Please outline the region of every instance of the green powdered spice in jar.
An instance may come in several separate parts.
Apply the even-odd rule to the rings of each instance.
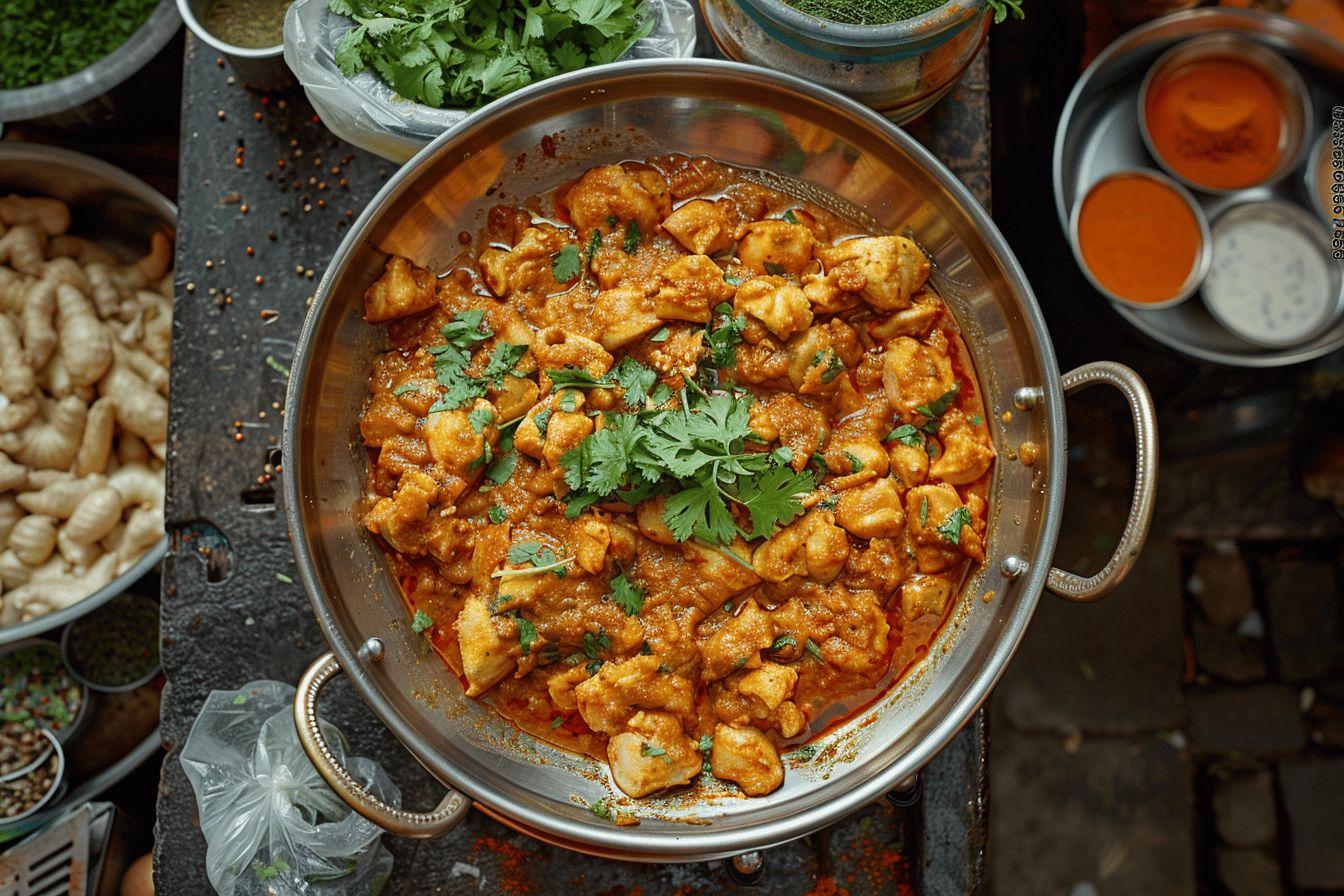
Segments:
[[[127,41],[149,17],[160,0],[0,0],[0,90],[18,89],[54,81],[82,70],[111,53]]]
[[[889,24],[922,15],[944,5],[948,0],[784,0],[790,5],[802,12],[825,20],[844,24],[877,25]]]
[[[240,47],[260,49],[278,46],[283,42],[284,21],[291,0],[211,0],[200,20],[202,27],[213,36],[226,43]]]
[[[0,658],[0,723],[31,729],[41,725],[58,734],[74,722],[83,703],[84,689],[70,674],[63,664],[58,646],[48,641],[22,647]]]
[[[97,687],[117,688],[139,681],[157,670],[160,664],[159,639],[159,605],[151,598],[134,594],[123,594],[73,623],[65,641],[65,654],[71,668],[85,681]]]

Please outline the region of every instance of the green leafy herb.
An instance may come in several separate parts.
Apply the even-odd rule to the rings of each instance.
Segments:
[[[847,450],[843,452],[846,459],[849,461],[851,474],[858,473],[864,469],[864,465],[863,461],[851,452]]]
[[[922,502],[919,515],[920,526],[923,528],[927,526],[929,506],[929,502],[927,497],[925,497]]]
[[[587,249],[588,264],[590,269],[597,251],[601,245],[602,236],[600,230],[594,229],[591,233]]]
[[[545,408],[535,414],[533,421],[542,439],[545,439],[549,422],[553,414],[553,409],[549,408]]]
[[[837,508],[840,501],[840,495],[832,494],[818,502],[817,506],[824,510],[833,511]]]
[[[892,430],[883,441],[889,442],[896,441],[909,446],[918,446],[923,441],[923,437],[918,429],[911,424],[901,424]]]
[[[484,310],[475,309],[457,313],[452,320],[439,330],[446,342],[425,349],[433,358],[433,365],[436,377],[445,390],[428,412],[432,413],[454,410],[469,402],[486,394],[486,381],[469,376],[466,372],[475,345],[493,335],[492,329],[484,322]]]
[[[507,563],[515,567],[529,565],[533,568],[529,572],[553,571],[560,579],[565,577],[564,566],[573,561],[573,557],[563,560],[558,560],[553,550],[548,546],[536,541],[515,543],[507,551]],[[504,573],[518,572],[522,570],[505,570],[494,573],[497,578]]]
[[[657,372],[631,357],[626,355],[610,374],[616,384],[624,390],[624,404],[634,407],[642,407],[651,389],[658,380]]]
[[[732,306],[725,302],[717,306],[715,310],[719,323],[712,319],[706,330],[704,341],[709,350],[711,365],[717,369],[730,367],[736,363],[736,348],[741,342],[746,323],[745,315],[734,315]]]
[[[699,751],[705,754],[708,754],[712,751],[713,741],[712,735],[706,734],[700,737],[697,747]]]
[[[553,719],[550,726],[552,730],[558,729],[562,725],[564,724],[565,720],[565,716],[558,716],[554,719]]]
[[[800,224],[792,209],[788,209],[782,216],[785,221],[792,224]]]
[[[572,243],[566,245],[558,252],[552,256],[551,268],[553,276],[557,283],[568,283],[577,278],[582,267],[580,254],[578,246]]]
[[[647,757],[661,757],[666,764],[671,764],[671,759],[667,754],[666,749],[657,745],[646,742],[641,745],[641,755]]]
[[[494,421],[495,416],[494,411],[486,407],[481,407],[472,410],[468,415],[468,420],[473,429],[477,434],[482,433],[487,426]]]
[[[0,90],[14,90],[54,81],[85,69],[124,45],[146,21],[159,4],[157,0],[106,0],[94,3],[56,2],[52,0],[6,0],[0,8],[0,17],[4,22],[4,53],[0,55]]]
[[[576,410],[578,402],[578,395],[574,392],[562,392],[557,401],[557,406],[561,411],[568,412],[572,412]]]
[[[824,662],[824,658],[820,648],[813,640],[809,638],[805,640],[804,647],[807,652],[820,662]]]
[[[645,591],[632,583],[623,571],[611,580],[610,591],[610,597],[624,612],[629,617],[637,615],[643,607]]]
[[[430,628],[434,622],[431,616],[422,610],[417,609],[413,616],[411,627],[414,633],[419,634]]]
[[[809,744],[805,744],[791,754],[789,754],[791,758],[795,758],[805,762],[809,762],[817,756],[818,749],[813,745]]]
[[[597,817],[610,820],[614,816],[608,805],[607,799],[603,798],[594,802],[589,806],[589,810]]]
[[[988,4],[993,11],[993,20],[995,24],[1001,24],[1010,17],[1020,20],[1024,19],[1025,15],[1022,6],[1022,0],[988,0]]]
[[[538,639],[538,635],[534,624],[520,615],[516,611],[509,614],[517,626],[520,645],[523,655],[527,657]]]
[[[845,369],[844,363],[832,349],[818,350],[812,358],[810,366],[820,366],[824,361],[825,367],[821,375],[821,379],[824,384],[828,384],[836,379]]]
[[[955,545],[959,545],[962,527],[971,524],[971,516],[968,508],[964,505],[958,507],[950,514],[945,522],[938,526],[937,530],[944,540]]]
[[[790,646],[795,646],[797,642],[796,638],[791,635],[782,635],[775,639],[771,646],[771,650],[777,651]]]
[[[649,341],[655,343],[662,343],[667,341],[671,334],[669,328],[665,326],[657,330],[649,337]]]
[[[502,484],[509,479],[516,467],[518,457],[516,451],[510,450],[496,458],[485,473],[486,477],[497,484]]]
[[[507,511],[500,505],[492,505],[488,511],[488,516],[491,522],[495,524],[500,524],[506,522],[509,518]]]
[[[640,244],[642,238],[642,234],[636,221],[632,220],[627,225],[626,231],[623,243],[623,249],[627,255],[633,255],[637,250]]]
[[[746,280],[741,275],[731,274],[725,271],[723,277],[724,281],[735,288],[741,285]]]
[[[404,383],[393,389],[393,395],[399,397],[409,393],[418,393],[420,389],[417,383]]]
[[[503,342],[498,342],[494,347],[481,377],[497,389],[503,388],[505,375],[524,376],[514,370],[516,365],[528,351],[528,345]]]
[[[970,421],[973,426],[978,427],[983,424],[983,418],[978,414],[971,416]]]
[[[960,392],[961,385],[958,380],[951,389],[929,405],[921,405],[916,408],[916,412],[927,419],[922,429],[927,435],[936,435],[939,430],[941,418],[952,405]]]
[[[646,14],[641,0],[539,0],[527,3],[499,3],[488,0],[328,0],[331,11],[353,19],[354,25],[335,48],[335,61],[347,78],[370,69],[405,99],[435,107],[473,108],[542,78],[617,59],[653,26],[653,17]]]

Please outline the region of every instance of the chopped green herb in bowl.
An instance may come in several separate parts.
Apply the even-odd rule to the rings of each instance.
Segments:
[[[48,641],[23,642],[0,657],[0,724],[29,729],[45,726],[62,741],[67,738],[79,719],[86,700],[85,687],[73,678],[62,661],[59,645]]]
[[[354,25],[336,47],[335,61],[347,78],[369,69],[405,99],[436,108],[473,108],[541,79],[588,66],[615,61],[653,28],[643,0],[404,0],[328,0],[331,11],[353,20]]]
[[[0,90],[14,90],[51,82],[81,71],[121,47],[148,19],[160,0],[99,0],[93,3],[82,0],[3,0],[0,4],[0,34],[3,38],[4,50],[0,55]]]

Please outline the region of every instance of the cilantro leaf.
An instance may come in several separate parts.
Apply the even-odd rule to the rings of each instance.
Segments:
[[[796,472],[786,465],[771,469],[760,477],[744,479],[739,486],[738,500],[747,506],[753,526],[750,538],[761,538],[770,535],[777,526],[786,524],[803,512],[801,499],[813,490],[814,484],[811,474],[807,472]]]
[[[781,635],[775,639],[770,649],[776,651],[783,649],[783,648],[796,645],[797,641],[795,637],[791,635]]]
[[[649,336],[649,342],[658,343],[666,342],[671,334],[669,327],[664,326],[659,329]]]
[[[515,611],[509,614],[517,626],[520,645],[523,655],[527,657],[538,639],[538,635],[534,624]]]
[[[811,638],[805,639],[804,647],[807,653],[811,654],[814,658],[820,662],[824,662],[824,658],[821,649]]]
[[[651,389],[658,380],[657,372],[631,357],[626,355],[612,372],[611,376],[624,391],[624,401],[627,406],[642,407]]]
[[[636,221],[632,220],[627,225],[626,231],[623,243],[623,249],[627,255],[633,255],[637,250],[640,244],[642,238],[642,234]]]
[[[782,216],[785,221],[792,224],[800,224],[792,209],[788,209]]]
[[[494,482],[501,485],[510,478],[516,467],[518,456],[516,451],[511,450],[497,457],[486,472],[486,477]]]
[[[578,246],[572,243],[566,245],[558,252],[552,256],[551,268],[553,276],[557,283],[566,284],[577,278],[582,267],[580,254]]]
[[[487,426],[494,421],[495,415],[492,409],[485,407],[480,407],[472,410],[468,415],[469,422],[473,430],[477,433],[482,433]]]
[[[929,506],[929,502],[927,497],[925,497],[922,502],[919,514],[919,518],[921,529],[927,526]]]
[[[920,405],[916,408],[916,412],[926,418],[926,422],[922,429],[930,435],[936,435],[940,425],[940,419],[952,405],[958,396],[961,388],[961,382],[957,381],[950,390],[928,405]]]
[[[434,621],[424,610],[417,609],[413,616],[411,626],[412,631],[417,634],[423,633],[433,625]]]
[[[644,605],[644,591],[632,583],[623,571],[611,580],[610,598],[630,617],[637,615]]]
[[[971,524],[971,516],[968,508],[964,505],[956,508],[948,517],[943,524],[938,526],[937,530],[944,540],[955,545],[959,545],[962,528]]]
[[[736,361],[736,348],[741,342],[746,323],[745,315],[734,315],[732,306],[725,302],[715,308],[716,315],[724,321],[716,326],[707,326],[704,341],[710,351],[710,362],[714,368],[719,369],[733,366]]]
[[[518,344],[503,342],[497,342],[494,347],[481,377],[497,389],[503,388],[505,375],[523,376],[513,369],[527,352],[529,347],[525,344]]]
[[[908,446],[916,447],[923,441],[923,437],[917,428],[911,424],[901,424],[893,429],[883,440],[887,442],[896,441]]]
[[[509,519],[507,511],[500,505],[492,505],[488,511],[488,516],[491,522],[495,524],[503,523]]]

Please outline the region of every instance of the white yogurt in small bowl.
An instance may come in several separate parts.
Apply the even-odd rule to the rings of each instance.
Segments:
[[[1279,200],[1267,200],[1237,205],[1225,211],[1212,226],[1212,262],[1201,289],[1203,301],[1214,318],[1230,332],[1260,347],[1279,349],[1303,343],[1327,329],[1341,313],[1341,264],[1332,258],[1330,240],[1317,219],[1298,206]]]

